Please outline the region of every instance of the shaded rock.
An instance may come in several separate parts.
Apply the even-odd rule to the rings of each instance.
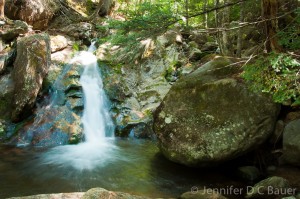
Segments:
[[[5,12],[8,18],[16,20],[21,20],[26,22],[30,25],[32,25],[34,29],[44,30],[48,25],[55,13],[58,8],[54,1],[42,0],[20,1],[15,2],[15,0],[6,0],[5,8]]]
[[[115,119],[117,135],[124,137],[124,136],[128,136],[133,128],[142,123],[147,124],[148,124],[151,122],[151,118],[146,114],[142,112],[134,110],[127,110],[125,109],[116,114]]]
[[[10,144],[15,144],[20,146],[27,145],[42,147],[49,147],[68,144],[73,144],[78,143],[82,140],[83,136],[82,131],[81,120],[79,116],[74,113],[65,106],[59,107],[45,107],[41,109],[37,112],[33,122],[28,124],[22,129],[19,132],[17,137],[13,138]]]
[[[253,186],[250,190],[247,191],[247,195],[246,198],[264,198],[262,199],[269,198],[280,198],[280,196],[286,196],[295,194],[295,189],[291,188],[288,181],[285,179],[281,177],[274,176],[269,178],[268,178],[259,182]]]
[[[216,52],[219,46],[216,42],[206,42],[203,46],[202,45],[200,50],[203,51],[214,52],[212,53]]]
[[[139,124],[138,124],[131,129],[130,134],[132,136],[136,138],[143,139],[155,139],[155,135],[153,130],[151,126],[149,124],[141,123]]]
[[[17,57],[14,63],[14,67],[12,75],[15,84],[13,106],[14,104],[14,110],[12,114],[12,120],[15,121],[21,120],[23,116],[31,110],[34,105],[38,93],[42,85],[43,80],[47,73],[50,66],[50,59],[51,55],[50,50],[50,40],[48,34],[38,34],[36,35],[32,35],[20,39],[17,44]]]
[[[282,120],[278,120],[276,123],[274,132],[271,136],[269,141],[274,147],[277,143],[281,143],[281,142],[283,135],[283,131],[285,127],[285,125],[283,121]]]
[[[187,192],[182,194],[179,198],[180,199],[227,199],[225,198],[227,197],[223,196],[217,192],[216,192],[212,190],[208,189],[209,190],[198,190],[194,192]]]
[[[83,195],[82,199],[118,199],[149,199],[148,197],[132,195],[127,193],[117,192],[109,191],[105,189],[101,188],[94,188],[89,190]]]
[[[296,166],[300,166],[300,132],[300,119],[298,119],[288,123],[284,129],[283,136],[283,160],[287,163],[292,164]]]
[[[154,118],[154,129],[158,139],[160,148],[163,154],[169,159],[176,162],[190,166],[209,166],[230,160],[252,150],[258,145],[262,143],[269,137],[273,130],[279,110],[279,106],[273,102],[271,98],[262,94],[251,92],[243,82],[232,77],[240,71],[239,67],[235,66],[228,67],[232,63],[229,59],[222,57],[216,57],[215,59],[207,63],[189,75],[182,78],[174,84],[155,113]]]
[[[12,104],[14,93],[14,84],[12,78],[10,74],[9,74],[2,76],[0,79],[0,119],[10,119],[13,108],[13,104]]]
[[[4,51],[0,52],[0,74],[1,74],[6,70],[7,66],[12,65],[15,58],[16,53],[15,49],[7,49]]]
[[[6,122],[5,121],[0,119],[0,142],[3,141],[6,137],[6,123],[5,125]]]
[[[252,166],[242,166],[244,167],[239,167],[237,172],[237,176],[246,181],[247,182],[253,182],[257,180],[261,177],[261,173],[260,172],[256,167]]]
[[[189,38],[188,39],[193,41],[199,45],[200,46],[201,46],[208,42],[212,42],[213,40],[212,38],[205,33],[199,31],[193,30],[195,31],[190,32]]]
[[[61,35],[57,35],[55,36],[50,36],[51,43],[50,47],[51,45],[51,52],[54,52],[59,51],[67,47],[68,46],[68,42],[67,38]]]
[[[15,21],[14,20],[12,25],[10,24],[4,25],[4,26],[0,28],[0,37],[5,41],[11,41],[18,37],[19,35],[27,33],[29,30],[29,28],[27,24],[28,23],[18,20]]]
[[[289,112],[284,120],[285,124],[289,123],[291,121],[298,119],[300,119],[300,111],[295,111],[297,112]]]

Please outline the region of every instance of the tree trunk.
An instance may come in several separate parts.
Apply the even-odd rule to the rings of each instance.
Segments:
[[[3,19],[4,19],[4,12],[5,0],[0,0],[0,18]]]
[[[216,9],[215,12],[214,11],[215,17],[215,27],[216,29],[219,28],[220,20],[219,21],[219,16],[220,14],[218,9]],[[219,46],[220,52],[221,50],[221,44],[222,42],[220,38],[222,37],[220,36],[221,34],[219,30],[216,35],[217,42]],[[216,8],[218,7],[220,3],[219,0],[214,0],[214,7]]]
[[[186,16],[186,27],[190,26],[189,25],[189,0],[185,0],[185,4],[186,14],[185,18]]]
[[[221,17],[219,26],[223,29],[221,32],[219,41],[221,42],[219,44],[221,52],[224,55],[231,55],[231,53],[229,51],[229,47],[228,32],[226,30],[229,26],[229,25],[230,8],[226,7],[222,9],[221,13]],[[228,3],[228,0],[224,0],[223,3],[226,4]]]
[[[207,8],[208,4],[208,0],[204,0],[203,5],[203,12],[205,12],[204,17],[204,25],[207,30],[208,27],[208,13],[206,13]]]
[[[241,58],[241,54],[243,42],[242,38],[243,34],[243,29],[240,27],[239,28],[238,32],[237,45],[237,49],[236,56],[240,58]],[[241,23],[245,22],[244,21],[244,2],[241,2],[240,7],[240,20],[239,20],[240,22],[239,27],[240,25],[241,27]]]
[[[97,12],[99,16],[103,17],[111,14],[112,9],[114,4],[113,0],[100,0],[99,5],[97,9]]]
[[[270,51],[280,52],[281,50],[281,48],[279,44],[278,45],[278,40],[276,35],[278,27],[278,23],[276,17],[277,17],[278,9],[278,4],[277,0],[262,0],[262,16],[265,21],[265,37],[266,35],[265,50],[267,52],[272,52]]]

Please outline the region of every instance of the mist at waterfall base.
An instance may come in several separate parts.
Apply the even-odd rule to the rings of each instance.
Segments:
[[[109,107],[110,105],[103,89],[103,84],[96,57],[92,52],[94,51],[94,45],[91,46],[88,51],[79,52],[70,62],[70,66],[76,64],[85,67],[80,78],[80,82],[84,95],[84,108],[83,115],[81,120],[83,125],[85,142],[75,145],[65,145],[56,147],[45,153],[42,159],[43,163],[46,164],[58,165],[62,167],[73,167],[80,170],[88,169],[89,170],[109,164],[118,159],[124,159],[118,152],[118,148],[114,143],[114,125],[109,112]]]

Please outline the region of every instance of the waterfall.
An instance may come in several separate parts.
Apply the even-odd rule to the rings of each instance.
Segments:
[[[83,125],[84,130],[85,142],[75,145],[58,146],[45,153],[42,159],[43,164],[52,164],[64,167],[72,167],[80,170],[89,169],[87,170],[93,169],[96,167],[103,166],[116,160],[117,159],[118,149],[114,143],[114,125],[109,113],[109,107],[110,105],[104,91],[101,76],[96,57],[93,53],[95,47],[93,43],[88,51],[84,51],[80,52],[71,60],[70,65],[79,64],[83,66],[84,70],[80,78],[80,84],[81,84],[84,96],[84,108],[83,115],[81,120]]]
[[[111,118],[109,112],[109,103],[103,89],[103,85],[100,72],[98,65],[96,56],[90,51],[94,50],[94,46],[92,44],[88,51],[84,51],[80,53],[77,57],[72,60],[75,62],[79,62],[84,66],[84,70],[79,82],[82,86],[84,95],[84,110],[82,120],[86,142],[98,142],[103,141],[105,137],[113,137],[114,131],[114,126]]]

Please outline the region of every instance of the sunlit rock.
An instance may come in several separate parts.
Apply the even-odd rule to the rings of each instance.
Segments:
[[[55,2],[56,1],[41,0],[21,1],[17,1],[17,3],[13,0],[6,0],[5,12],[6,14],[10,19],[26,21],[29,25],[32,25],[34,29],[37,29],[41,30],[45,29],[54,15],[58,8],[58,7]]]
[[[12,120],[17,121],[21,119],[28,114],[31,110],[35,103],[38,94],[42,85],[43,80],[47,73],[50,66],[50,40],[48,34],[37,34],[35,35],[31,35],[20,39],[17,44],[17,57],[14,63],[14,68],[12,73],[12,77],[15,83],[14,98],[13,100],[14,110],[12,114]]]

